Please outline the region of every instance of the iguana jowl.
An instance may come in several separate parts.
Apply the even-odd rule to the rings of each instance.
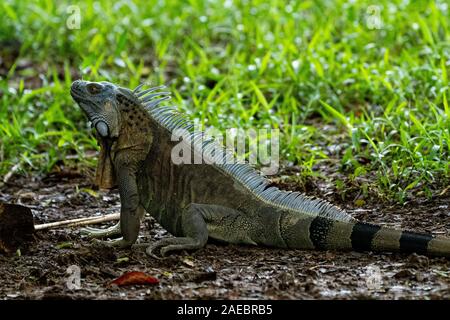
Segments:
[[[146,248],[149,255],[157,248],[163,256],[172,251],[202,248],[210,238],[236,244],[246,244],[270,246],[280,248],[397,251],[450,257],[450,239],[427,234],[398,230],[357,221],[340,209],[323,200],[307,197],[297,192],[286,192],[274,187],[248,164],[203,163],[199,164],[174,164],[171,158],[172,148],[180,142],[171,140],[173,130],[182,129],[189,130],[193,143],[193,152],[201,153],[211,145],[210,141],[202,141],[187,121],[171,108],[158,105],[169,96],[167,92],[159,92],[160,86],[142,91],[142,84],[132,91],[107,82],[92,82],[77,80],[71,85],[71,95],[88,117],[96,131],[101,148],[97,169],[96,180],[100,187],[111,188],[117,184],[121,201],[120,223],[108,229],[86,229],[88,233],[94,237],[122,235],[119,239],[108,241],[112,245],[127,247],[135,243],[139,232],[140,219],[145,211],[149,212],[163,227],[176,237],[164,239]]]

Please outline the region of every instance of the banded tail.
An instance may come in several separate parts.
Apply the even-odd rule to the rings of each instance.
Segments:
[[[291,215],[291,219],[284,219],[281,223],[281,229],[282,237],[286,245],[291,248],[301,248],[343,250],[389,252],[416,253],[431,256],[437,256],[450,257],[450,238],[421,233],[395,229],[357,221],[337,221],[329,218],[320,216],[301,219],[297,219],[294,224],[288,222],[293,222]]]

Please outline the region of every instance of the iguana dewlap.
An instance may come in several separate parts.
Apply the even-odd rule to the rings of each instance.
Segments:
[[[176,237],[164,239],[147,249],[150,255],[155,248],[160,248],[162,255],[172,251],[202,248],[210,238],[236,244],[261,245],[282,248],[392,251],[409,252],[450,257],[450,239],[432,235],[398,230],[357,221],[340,209],[323,200],[307,197],[297,192],[286,192],[270,185],[269,181],[247,164],[225,164],[219,161],[205,161],[200,164],[175,164],[170,155],[179,141],[171,141],[174,130],[185,129],[193,143],[192,148],[194,153],[208,155],[209,148],[217,145],[214,141],[202,140],[201,134],[195,133],[192,126],[171,108],[158,105],[169,96],[167,92],[157,92],[161,87],[142,90],[140,85],[134,91],[106,82],[92,82],[77,80],[71,85],[71,95],[88,117],[96,131],[101,148],[96,179],[100,187],[111,188],[117,184],[121,201],[121,213],[120,222],[117,226],[104,230],[92,229],[86,230],[94,237],[119,235],[123,237],[109,243],[123,247],[131,246],[137,240],[141,216],[146,210],[166,229]]]

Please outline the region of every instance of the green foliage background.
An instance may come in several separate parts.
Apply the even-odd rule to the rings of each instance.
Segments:
[[[110,81],[131,88],[144,81],[154,84],[166,83],[173,92],[173,104],[192,118],[200,119],[203,124],[223,129],[230,127],[273,127],[282,130],[282,160],[301,167],[302,177],[321,175],[320,167],[337,163],[337,170],[354,181],[360,178],[382,195],[404,201],[408,195],[422,194],[428,196],[441,192],[449,183],[449,161],[450,119],[448,74],[450,66],[450,7],[445,1],[239,1],[98,1],[68,2],[3,0],[0,5],[0,52],[4,63],[0,79],[0,174],[5,174],[17,163],[23,172],[47,172],[70,154],[77,154],[84,165],[93,165],[84,153],[97,148],[84,119],[67,92],[74,78]],[[74,11],[67,10],[73,4],[80,9],[80,29],[71,29],[66,26]],[[370,23],[379,10],[381,25],[374,29]],[[333,181],[339,189],[341,181]]]

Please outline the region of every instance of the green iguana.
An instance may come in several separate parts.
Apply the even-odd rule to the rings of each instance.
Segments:
[[[176,237],[163,239],[147,248],[146,253],[153,256],[157,249],[162,256],[174,251],[198,249],[205,246],[209,238],[229,243],[300,249],[330,249],[364,251],[396,251],[450,257],[450,239],[428,234],[397,230],[358,221],[337,207],[323,200],[308,197],[300,193],[283,191],[275,187],[248,164],[229,164],[211,161],[198,164],[176,164],[171,160],[172,150],[179,141],[172,141],[172,133],[179,129],[187,130],[192,141],[193,154],[209,154],[205,151],[218,144],[210,140],[204,141],[189,122],[171,108],[159,104],[169,98],[169,93],[158,91],[163,87],[155,87],[143,91],[141,84],[134,91],[106,82],[92,82],[77,80],[71,85],[71,95],[87,116],[96,130],[97,138],[101,147],[96,174],[96,181],[101,188],[111,188],[118,185],[121,203],[120,223],[107,229],[88,228],[83,230],[93,237],[104,237],[123,236],[106,242],[113,246],[130,247],[136,242],[142,216],[146,210],[167,230]]]

